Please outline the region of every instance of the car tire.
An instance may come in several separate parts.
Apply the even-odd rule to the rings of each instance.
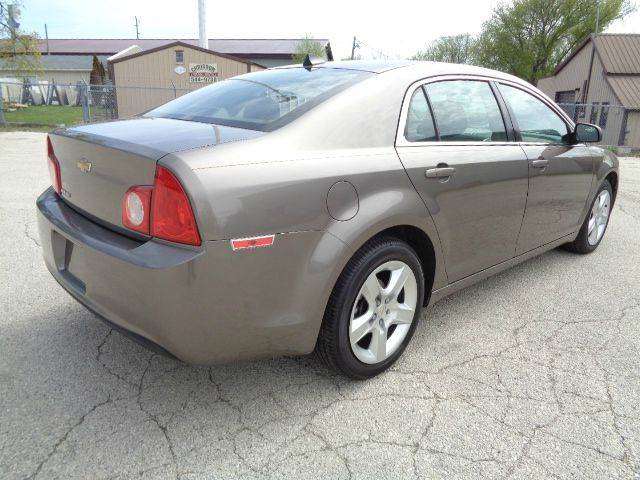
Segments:
[[[608,180],[605,180],[598,190],[591,204],[589,211],[579,232],[578,235],[574,241],[564,245],[563,248],[569,251],[580,254],[587,254],[593,252],[598,246],[604,237],[609,221],[611,210],[613,203],[613,190]]]
[[[425,284],[423,270],[419,257],[407,243],[393,236],[371,240],[358,250],[345,267],[334,287],[327,305],[316,347],[316,353],[331,368],[353,379],[365,379],[377,375],[390,367],[401,355],[412,337],[422,310]],[[367,328],[371,329],[358,340]],[[380,291],[375,294],[376,284]]]

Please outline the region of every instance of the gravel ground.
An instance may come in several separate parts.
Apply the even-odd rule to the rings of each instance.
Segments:
[[[620,194],[606,238],[596,253],[582,257],[555,250],[463,291],[429,309],[405,355],[390,372],[367,382],[352,382],[331,374],[311,358],[283,359],[198,369],[155,355],[108,328],[64,293],[43,266],[35,225],[35,198],[48,184],[43,135],[38,133],[0,133],[0,227],[3,233],[0,270],[0,478],[121,479],[323,478],[638,478],[640,466],[640,170],[640,159],[622,160]]]

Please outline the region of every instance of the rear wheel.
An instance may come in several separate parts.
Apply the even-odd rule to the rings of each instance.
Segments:
[[[583,254],[590,253],[596,249],[604,236],[609,220],[613,197],[611,184],[606,179],[598,191],[595,197],[590,210],[584,222],[578,235],[574,241],[565,245],[565,248],[570,251]]]
[[[353,378],[362,379],[374,376],[390,367],[402,353],[414,332],[421,311],[424,295],[424,277],[421,264],[418,257],[411,247],[402,241],[394,238],[385,238],[370,242],[360,249],[345,267],[332,293],[325,314],[316,349],[321,358],[331,367]]]

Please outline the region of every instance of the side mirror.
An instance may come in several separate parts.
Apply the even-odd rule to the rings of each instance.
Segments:
[[[595,125],[584,123],[577,123],[573,135],[575,143],[596,143],[602,141],[602,132],[601,128]]]

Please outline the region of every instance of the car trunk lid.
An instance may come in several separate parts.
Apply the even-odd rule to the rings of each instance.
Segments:
[[[129,120],[82,126],[55,132],[50,136],[55,155],[59,163],[62,187],[61,195],[68,204],[100,223],[122,229],[121,202],[128,189],[135,185],[153,185],[157,160],[170,153],[260,136],[262,132],[202,123],[160,118],[140,118]]]

